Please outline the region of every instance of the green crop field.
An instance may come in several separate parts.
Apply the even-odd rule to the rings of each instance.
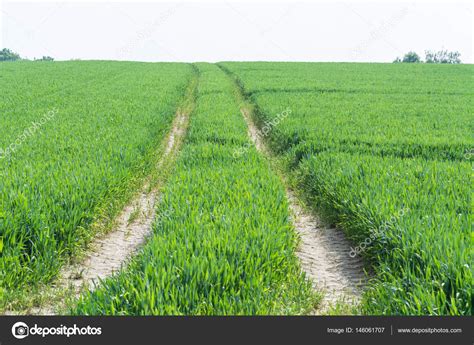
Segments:
[[[295,234],[288,221],[288,210],[282,185],[254,148],[239,158],[233,158],[233,152],[248,143],[246,125],[234,96],[234,85],[216,65],[199,64],[199,81],[195,112],[192,117],[187,139],[173,177],[169,181],[159,207],[161,211],[154,225],[153,237],[127,270],[105,282],[103,286],[87,296],[79,303],[76,312],[80,314],[208,314],[215,315],[238,314],[297,314],[309,311],[315,300],[310,287],[301,274],[294,253],[296,242]]]
[[[0,69],[2,97],[0,103],[0,234],[3,249],[0,255],[0,290],[5,295],[2,303],[29,284],[51,281],[64,261],[80,247],[91,235],[91,225],[98,216],[110,217],[127,198],[136,180],[152,167],[149,157],[171,125],[177,103],[183,95],[192,71],[190,66],[182,64],[158,64],[103,62],[73,62],[36,64],[32,62],[2,63]]]
[[[473,133],[474,85],[472,81],[473,65],[452,66],[373,64],[227,63],[223,66],[232,72],[253,103],[257,104],[256,120],[261,123],[268,121],[282,108],[287,107],[292,110],[291,117],[271,131],[268,141],[272,149],[284,162],[295,183],[315,208],[320,210],[331,222],[339,225],[353,240],[355,246],[366,242],[362,254],[368,258],[375,271],[375,276],[365,296],[363,311],[369,314],[416,314],[445,315],[470,314],[472,306],[472,239],[470,211],[471,175],[470,153],[474,145]]]
[[[60,269],[85,252],[104,222],[110,225],[155,166],[178,109],[192,80],[197,79],[185,139],[160,193],[151,235],[137,254],[116,273],[74,299],[67,308],[69,313],[91,315],[202,315],[309,314],[319,309],[323,293],[313,287],[298,258],[299,236],[293,224],[285,183],[297,192],[309,209],[349,237],[353,247],[345,259],[351,261],[354,253],[363,257],[367,272],[366,290],[353,312],[372,315],[470,315],[472,311],[472,159],[474,155],[474,92],[473,65],[308,63],[240,63],[198,64],[71,61],[67,62],[0,62],[0,215],[0,310],[7,309],[11,300],[57,281]],[[246,107],[252,110],[253,120],[260,129],[269,129],[263,139],[271,152],[258,152],[249,137],[247,124],[240,110]],[[286,109],[289,115],[279,122],[273,121]]]

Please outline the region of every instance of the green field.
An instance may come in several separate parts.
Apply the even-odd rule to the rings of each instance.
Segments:
[[[130,267],[118,276],[111,279],[80,302],[76,312],[80,314],[146,314],[173,314],[182,315],[205,314],[216,315],[239,314],[297,314],[309,311],[312,306],[311,286],[302,277],[294,254],[296,239],[288,220],[288,210],[282,185],[253,147],[239,159],[233,158],[233,151],[248,142],[246,126],[233,95],[234,88],[230,80],[215,65],[199,64],[199,80],[196,110],[192,117],[187,139],[173,176],[169,181],[159,208],[161,213],[154,226],[154,235]]]
[[[50,282],[67,258],[76,251],[90,238],[93,222],[100,217],[112,217],[128,198],[138,179],[151,169],[153,161],[150,156],[171,125],[176,107],[182,96],[192,73],[192,67],[182,64],[160,64],[101,62],[73,62],[37,64],[29,62],[1,63],[0,69],[2,96],[0,103],[0,146],[2,155],[0,161],[0,235],[3,245],[0,261],[0,288],[9,294],[21,291],[27,285]],[[44,125],[34,127],[33,123],[40,123],[43,118]]]
[[[293,113],[282,125],[272,130],[268,138],[269,145],[285,163],[288,172],[316,209],[320,210],[331,222],[339,225],[353,240],[356,245],[370,238],[370,243],[363,252],[375,268],[375,276],[365,297],[363,312],[370,314],[470,314],[472,306],[472,243],[470,211],[471,177],[472,171],[468,153],[474,147],[472,110],[474,106],[473,68],[469,65],[454,66],[373,64],[226,63],[222,65],[234,74],[252,102],[257,105],[256,120],[262,124],[287,106]]]
[[[98,230],[96,223],[116,216],[160,156],[160,143],[169,131],[177,108],[196,72],[199,81],[185,141],[158,202],[152,237],[121,272],[103,281],[95,290],[84,293],[70,308],[71,314],[152,315],[307,314],[318,308],[320,294],[313,291],[297,259],[298,237],[293,227],[280,173],[284,174],[309,207],[347,235],[371,272],[358,312],[363,314],[408,315],[470,315],[472,311],[472,238],[471,196],[474,90],[472,65],[301,63],[252,63],[184,64],[179,63],[85,62],[28,62],[0,63],[0,81],[3,96],[0,102],[0,309],[15,295],[54,281],[61,267],[84,250]],[[240,109],[243,103],[254,105],[254,122],[262,129],[286,109],[292,110],[289,116],[272,128],[264,139],[272,154],[266,158],[251,145]],[[25,134],[32,122],[43,119],[45,123]]]

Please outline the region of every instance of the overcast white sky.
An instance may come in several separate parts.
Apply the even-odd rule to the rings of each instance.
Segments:
[[[300,2],[292,1],[196,1],[192,2],[174,1],[59,1],[55,2],[33,1],[25,2],[0,0],[0,47],[7,47],[29,58],[51,55],[58,60],[83,59],[156,61],[221,61],[225,60],[314,61],[352,61],[391,62],[395,58],[413,49],[423,57],[426,49],[435,50],[444,49],[461,51],[462,62],[473,63],[473,5],[469,2],[455,2],[401,1],[397,2],[327,1]]]

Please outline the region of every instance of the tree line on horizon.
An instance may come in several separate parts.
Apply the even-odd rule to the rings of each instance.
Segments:
[[[17,53],[7,48],[3,48],[0,52],[0,61],[12,61],[25,60],[29,60],[27,59],[21,58],[21,56]],[[34,61],[52,61],[55,59],[49,56],[44,56],[38,59],[34,57]]]
[[[460,55],[462,55],[457,51],[451,51],[445,50],[435,51],[425,50],[425,61],[423,61],[417,53],[413,51],[406,53],[402,58],[398,57],[392,62],[397,63],[423,63],[421,62],[430,63],[453,64],[457,64],[461,63]]]
[[[402,58],[398,57],[392,62],[397,63],[423,63],[421,62],[430,63],[453,64],[457,64],[461,63],[460,56],[461,54],[457,51],[451,51],[445,50],[435,51],[425,50],[425,61],[422,61],[420,57],[416,52],[412,51],[405,54]],[[23,58],[17,53],[7,48],[3,48],[0,52],[0,61],[8,61],[29,60]],[[38,59],[34,57],[34,61],[54,61],[54,58],[48,56],[44,56]]]

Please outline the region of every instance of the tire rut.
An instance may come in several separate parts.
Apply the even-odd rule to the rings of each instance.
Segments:
[[[311,281],[315,290],[323,293],[323,298],[315,314],[326,314],[339,302],[351,306],[359,303],[366,280],[363,261],[360,256],[351,257],[351,244],[340,229],[325,227],[319,218],[309,212],[303,207],[293,191],[288,188],[287,184],[283,181],[285,187],[293,224],[300,238],[299,246],[296,253],[300,261],[303,270]],[[259,132],[251,117],[251,112],[245,106],[241,108],[241,112],[248,126],[248,132],[258,151],[270,158],[271,154],[258,134]]]
[[[68,297],[78,298],[84,289],[93,289],[97,283],[120,270],[144,244],[152,232],[152,226],[156,211],[156,201],[159,196],[158,182],[153,184],[156,186],[151,186],[151,174],[146,180],[139,192],[123,209],[115,221],[112,230],[94,239],[90,244],[90,249],[85,253],[85,257],[77,263],[65,266],[60,272],[59,277],[53,284],[52,291],[61,291],[68,290]],[[163,141],[162,147],[164,147],[162,155],[155,168],[157,170],[166,169],[174,160],[180,148],[188,127],[189,117],[194,107],[194,95],[199,77],[195,76],[191,82],[187,90],[183,106],[178,109],[170,131]],[[29,309],[29,315],[56,315],[63,306],[62,301],[58,303],[52,303]],[[8,311],[4,314],[16,314]]]

